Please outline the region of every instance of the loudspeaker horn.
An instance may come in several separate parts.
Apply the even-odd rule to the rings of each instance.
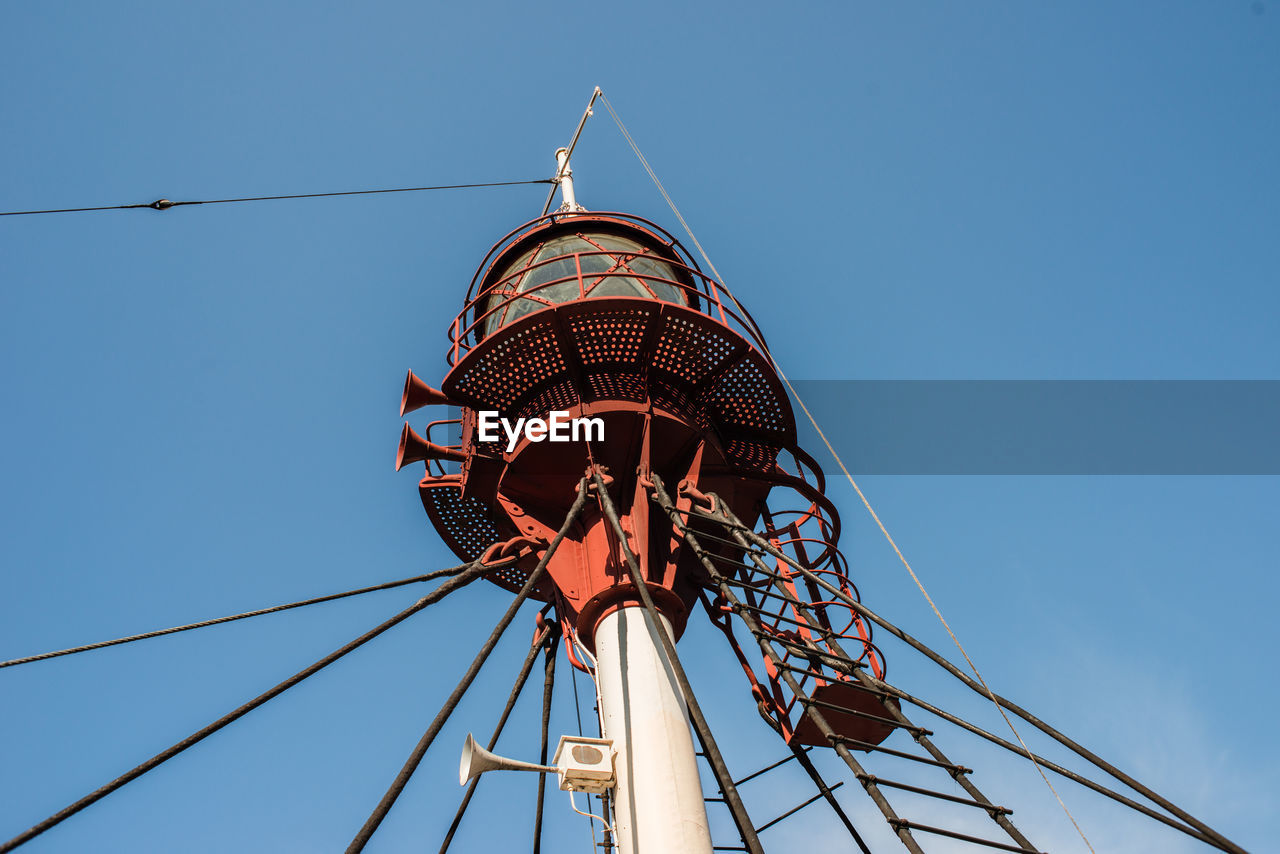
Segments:
[[[554,773],[558,770],[555,766],[548,766],[515,760],[496,755],[478,745],[473,736],[469,733],[464,744],[459,767],[459,784],[463,785],[480,774],[493,770],[518,770]]]
[[[408,413],[429,405],[453,405],[452,401],[441,391],[432,387],[423,381],[410,370],[407,375],[402,396],[400,411],[401,418]]]
[[[406,464],[432,459],[447,460],[461,462],[466,460],[466,454],[459,450],[439,445],[428,441],[416,432],[406,423],[403,428],[399,443],[396,464],[396,471],[400,470]]]

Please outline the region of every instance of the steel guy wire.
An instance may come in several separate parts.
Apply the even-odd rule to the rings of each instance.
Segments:
[[[164,198],[148,203],[50,209],[12,211],[0,212],[0,216],[14,216],[116,210],[147,209],[162,211],[177,207],[199,205],[299,199],[428,191],[555,183],[554,179],[529,180],[395,188],[248,197],[174,201]]]
[[[436,579],[445,576],[456,575],[470,568],[474,564],[464,564],[458,566],[434,571],[426,574],[334,594],[326,595],[242,613],[124,637],[0,662],[0,668],[10,667],[162,636],[292,609]],[[494,562],[486,567],[497,568],[514,562],[514,558]]]
[[[1092,845],[1050,780],[1023,741],[1022,737],[994,695],[958,638],[849,471],[833,446],[777,361],[769,357],[780,377],[799,405],[851,485],[951,638],[1005,722],[1021,744],[1044,781],[1090,851],[1094,852]],[[734,295],[729,291],[723,278],[620,118],[607,96],[601,93],[600,98],[631,148],[695,246],[716,280],[726,287],[726,292],[741,312],[742,307]]]

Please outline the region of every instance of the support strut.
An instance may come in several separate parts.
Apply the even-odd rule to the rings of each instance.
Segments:
[[[676,652],[674,642],[664,627],[665,621],[658,611],[630,547],[605,483],[597,467],[593,467],[592,474],[601,507],[619,542],[630,576],[649,619],[650,632],[655,634],[687,705],[690,719],[720,789],[723,793],[744,844],[752,854],[764,853],[747,812],[695,696]]]
[[[310,666],[162,752],[6,842],[0,845],[0,854],[11,851],[170,759],[331,664],[335,661],[457,589],[470,583],[488,571],[488,567],[476,561],[460,574],[448,579],[413,605]]]
[[[718,513],[697,512],[692,515],[718,522],[744,537],[758,549],[784,562],[856,612],[910,645],[984,698],[993,699],[1001,706],[1037,728],[1187,824],[1182,824],[1112,790],[1037,755],[1035,760],[1043,767],[1106,796],[1199,840],[1231,854],[1249,854],[1245,850],[1150,789],[1016,704],[997,694],[990,695],[982,686],[928,646],[802,565],[747,527],[721,503],[717,502]],[[943,712],[940,716],[1011,750],[1019,755],[1027,756],[1021,748]],[[922,706],[933,712],[932,707]]]
[[[908,828],[901,825],[901,820],[875,783],[867,778],[866,771],[843,743],[817,707],[806,703],[804,711],[861,783],[873,801],[893,828],[899,839],[911,854],[924,854]],[[709,558],[698,540],[680,519],[678,511],[664,489],[660,477],[651,475],[655,496],[659,505],[669,517],[703,567],[722,596],[732,605],[741,605],[730,586]],[[740,616],[755,636],[762,653],[779,669],[779,674],[796,697],[807,696],[794,676],[781,666],[784,662],[765,637],[761,636],[762,628],[751,612],[743,611]]]
[[[346,850],[348,854],[357,854],[363,850],[400,795],[428,749],[473,681],[507,627],[530,594],[534,590],[554,552],[573,525],[586,502],[587,479],[580,481],[577,498],[572,505],[560,529],[549,544],[519,593],[508,608],[439,712],[413,750],[388,790]]]
[[[556,636],[550,631],[550,627],[544,627],[537,634],[524,661],[502,712],[485,749],[492,752],[524,687],[539,652],[545,647],[549,654],[554,654]],[[448,829],[438,854],[446,854],[483,775],[477,775],[471,781]],[[538,774],[540,782],[545,779],[545,775]]]

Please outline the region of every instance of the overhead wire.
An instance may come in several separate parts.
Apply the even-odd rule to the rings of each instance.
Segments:
[[[148,209],[162,211],[177,207],[200,205],[222,204],[276,200],[284,200],[429,191],[556,183],[554,179],[537,179],[533,180],[491,182],[362,190],[212,199],[173,201],[163,198],[147,203],[130,204],[0,212],[0,216],[18,216],[114,210]]]
[[[463,564],[458,566],[434,571],[426,574],[342,592],[188,624],[39,654],[0,662],[0,669],[114,646],[231,622],[306,606],[432,580],[441,577],[461,574],[474,564]],[[514,562],[514,558],[498,560],[486,565],[490,569],[496,569]]]
[[[1012,731],[1090,851],[1094,849],[1008,716],[945,618],[782,368],[774,362],[775,368],[893,550]],[[473,563],[424,575],[166,629],[0,662],[1,668],[113,646],[396,587],[477,569]],[[55,824],[156,765],[285,690],[425,606],[428,597],[362,637],[189,738],[137,768],[112,783],[48,820]],[[0,212],[0,216],[12,216],[146,208],[161,211],[174,207],[264,201],[539,184],[552,184],[552,196],[560,173],[556,179],[546,179],[250,197],[176,201],[160,199],[150,203],[107,206]],[[597,86],[591,102],[599,96],[632,149],[713,274],[723,283],[723,278],[603,92]],[[37,825],[25,834],[0,846],[0,852],[8,851],[47,828]],[[590,103],[570,143],[571,152],[591,111]],[[476,574],[447,582],[438,589],[471,581]],[[575,711],[581,712],[575,697]],[[738,306],[736,297],[728,296]]]
[[[1073,815],[1026,744],[947,621],[841,458],[809,409],[779,364],[770,353],[770,359],[779,376],[795,399],[833,458],[937,617],[984,689],[988,697],[1026,752],[1028,757],[1089,850],[1097,854]],[[743,307],[728,289],[727,284],[624,124],[606,95],[601,91],[600,98],[634,153],[680,223],[717,281],[724,285],[729,297],[741,311]]]
[[[448,579],[415,603],[381,624],[179,742],[173,745],[4,843],[0,843],[0,854],[11,851],[41,834],[194,745],[316,673],[396,625],[457,589],[470,583],[484,574],[488,568],[476,560],[465,572]]]

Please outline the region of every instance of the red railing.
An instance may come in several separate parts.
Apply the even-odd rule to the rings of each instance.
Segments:
[[[675,289],[684,299],[680,304],[699,311],[746,338],[767,358],[768,348],[758,326],[744,307],[736,301],[725,287],[693,267],[650,252],[629,252],[600,250],[567,254],[541,260],[513,272],[488,286],[479,294],[471,298],[450,326],[447,360],[452,367],[485,337],[507,323],[503,320],[505,309],[523,300],[546,307],[593,299],[592,291],[608,278],[624,278],[640,282],[653,300],[671,302],[658,296],[660,285]],[[540,268],[569,259],[573,258],[575,273],[543,282],[524,290],[517,290],[518,281]],[[688,279],[668,278],[632,270],[630,264],[637,259],[660,263]],[[583,272],[581,258],[591,256],[605,256],[611,260],[610,269],[602,272]],[[576,284],[578,295],[570,299],[551,299],[542,292],[566,284]],[[493,318],[499,318],[493,330],[485,329]],[[625,296],[610,293],[609,297]]]
[[[424,437],[428,442],[433,442],[432,431],[440,426],[457,424],[461,430],[462,418],[435,419],[426,426]],[[443,461],[433,458],[427,460],[427,474],[431,476],[442,477],[452,474],[444,466]],[[462,444],[447,444],[447,439],[443,442],[436,443],[452,450],[462,450]],[[432,476],[432,469],[433,463],[437,471]],[[460,472],[460,465],[457,466]]]
[[[840,658],[833,644],[839,644],[847,654],[881,680],[886,676],[886,659],[873,640],[872,627],[842,600],[781,560],[775,560],[771,569],[788,593],[808,607],[799,610],[746,562],[741,571],[745,601],[756,610],[762,628],[780,641],[782,661],[809,696],[818,684],[857,681],[830,665],[823,653]],[[798,448],[790,450],[794,471],[777,480],[769,504],[788,503],[786,493],[800,499],[795,507],[784,509],[762,508],[760,534],[818,578],[858,602],[861,596],[849,576],[850,565],[838,546],[841,525],[838,512],[825,495],[825,478],[814,460]],[[784,721],[792,722],[798,700],[768,664],[768,693]]]

